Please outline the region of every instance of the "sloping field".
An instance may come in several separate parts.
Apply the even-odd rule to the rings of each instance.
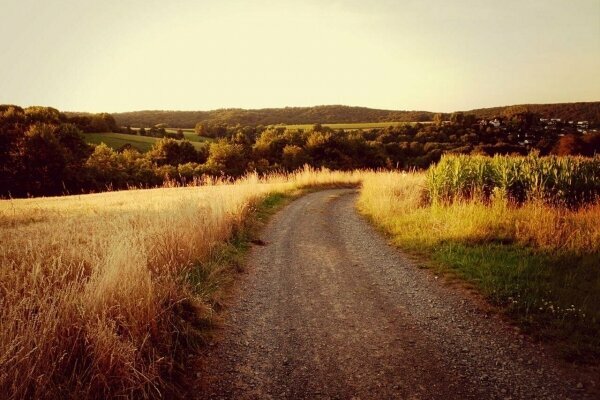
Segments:
[[[149,151],[153,145],[159,138],[144,136],[115,133],[105,132],[107,133],[85,133],[84,136],[88,143],[98,144],[103,143],[114,149],[120,149],[124,144],[129,144],[142,152]],[[184,132],[184,134],[196,149],[201,149],[201,143],[206,141],[196,135]]]
[[[182,129],[185,139],[186,139],[192,142],[210,142],[214,140],[211,138],[206,137],[202,136],[198,136],[195,132],[194,129]],[[165,130],[169,133],[177,133],[178,129],[179,128],[168,128]]]

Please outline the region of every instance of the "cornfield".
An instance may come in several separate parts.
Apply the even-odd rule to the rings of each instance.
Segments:
[[[554,156],[542,157],[531,155],[526,157],[504,156],[487,157],[483,156],[452,155],[442,157],[439,163],[427,171],[426,186],[429,199],[432,203],[446,203],[458,200],[481,199],[486,201],[495,198],[509,200],[517,204],[521,204],[526,201],[541,201],[547,204],[563,206],[571,208],[594,202],[600,197],[600,157],[589,158],[583,157],[558,157]]]

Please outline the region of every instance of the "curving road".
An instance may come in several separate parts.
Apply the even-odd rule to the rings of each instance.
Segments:
[[[293,202],[271,220],[260,238],[267,244],[254,247],[249,256],[248,269],[238,289],[220,339],[207,348],[199,368],[200,381],[194,394],[200,399],[559,399],[595,398],[589,374],[580,375],[554,359],[493,313],[486,311],[485,304],[464,290],[440,282],[431,271],[418,268],[400,252],[392,247],[354,210],[354,190],[328,190],[307,195]]]

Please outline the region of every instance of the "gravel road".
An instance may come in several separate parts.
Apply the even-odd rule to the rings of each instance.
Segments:
[[[552,357],[465,290],[443,282],[429,270],[422,269],[392,246],[355,211],[355,190],[341,189],[312,193],[293,202],[272,218],[261,237],[266,245],[253,247],[249,256],[247,269],[236,291],[221,334],[206,350],[201,359],[195,396],[199,399],[546,399],[596,399],[598,381],[593,374],[576,370]]]

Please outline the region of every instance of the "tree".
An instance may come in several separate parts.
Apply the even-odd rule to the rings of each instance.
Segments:
[[[168,138],[162,138],[156,142],[147,154],[147,157],[159,166],[166,165],[166,164],[176,166],[179,164],[184,164],[190,162],[198,162],[198,154],[191,143],[188,141],[179,142],[176,140]]]
[[[195,133],[199,136],[209,137],[213,138],[217,138],[226,137],[228,130],[227,125],[223,124],[212,123],[206,122],[198,122],[195,127]]]
[[[209,155],[206,164],[211,171],[216,174],[222,174],[230,176],[239,176],[243,174],[245,170],[247,162],[244,156],[244,149],[242,145],[229,143],[225,140],[221,140],[210,144]]]
[[[21,195],[20,189],[25,183],[21,176],[23,170],[22,159],[17,149],[25,139],[25,125],[26,117],[23,109],[19,107],[8,105],[4,106],[0,105],[0,195]]]
[[[102,113],[97,116],[103,121],[105,125],[107,130],[111,132],[117,132],[120,130],[119,129],[114,118],[111,114],[106,113]]]
[[[453,125],[458,125],[462,126],[464,121],[464,113],[460,112],[455,112],[450,115],[450,120]]]
[[[105,190],[109,187],[117,188],[124,187],[127,182],[127,170],[123,156],[106,145],[106,144],[102,143],[95,147],[93,152],[85,163],[85,166],[90,176],[92,186],[97,190]]]
[[[70,162],[82,163],[92,153],[92,148],[85,141],[80,130],[74,124],[62,124],[55,130],[55,134],[59,142],[65,151]]]
[[[25,109],[24,112],[27,119],[30,123],[35,123],[37,122],[42,123],[57,124],[61,122],[61,113],[56,109],[51,107],[33,106]]]
[[[55,134],[57,127],[53,125],[45,123],[35,123],[25,132],[25,139],[20,148],[20,156],[22,160],[24,185],[26,191],[34,195],[54,194],[60,194],[63,190],[64,171],[67,164],[64,150]]]
[[[201,136],[207,136],[207,124],[203,122],[198,122],[195,126],[194,132],[195,130],[196,135]]]
[[[309,162],[309,158],[305,151],[302,147],[294,145],[286,145],[283,149],[282,163],[284,167],[288,170],[294,170],[300,167]]]
[[[190,141],[185,140],[180,142],[179,143],[179,157],[178,164],[183,164],[191,162],[195,162],[199,161],[199,155],[193,145]]]
[[[569,134],[560,138],[553,150],[553,154],[560,155],[573,155],[582,154],[583,150],[583,141],[577,136],[573,134]]]
[[[600,133],[595,133],[597,134],[592,134],[584,135],[582,139],[584,149],[583,150],[583,154],[587,156],[592,156],[600,154]]]
[[[475,114],[465,114],[463,120],[463,126],[466,127],[470,127],[477,122],[477,118],[476,118]]]
[[[85,184],[85,177],[82,173],[85,162],[93,150],[91,146],[86,143],[79,129],[74,124],[61,124],[55,132],[55,135],[62,149],[65,162],[65,167],[63,173],[62,182],[65,188],[71,191],[79,192]]]
[[[256,159],[263,158],[269,160],[270,163],[278,163],[281,159],[282,153],[285,146],[289,144],[292,144],[284,134],[275,129],[268,129],[261,133],[254,144],[252,149]]]

